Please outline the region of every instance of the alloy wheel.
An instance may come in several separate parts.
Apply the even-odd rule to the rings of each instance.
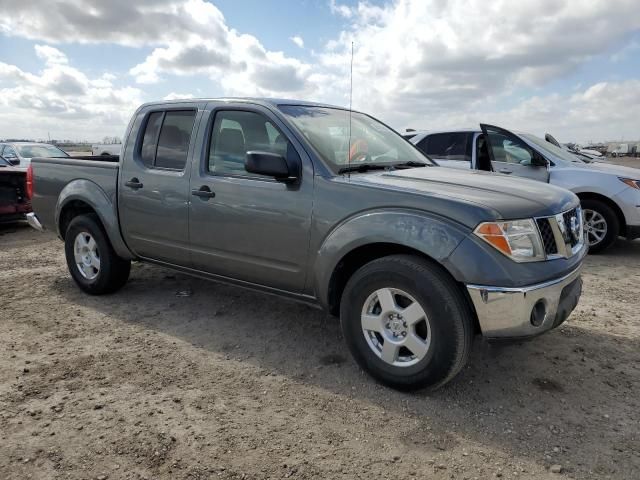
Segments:
[[[96,241],[88,232],[81,232],[76,237],[74,241],[74,259],[79,272],[86,280],[92,280],[96,278],[100,271],[100,256]]]
[[[583,209],[584,219],[584,227],[587,234],[588,242],[591,247],[603,241],[607,233],[607,222],[603,215],[597,211],[589,209]]]
[[[399,367],[407,367],[416,364],[427,355],[431,342],[431,327],[427,316],[422,306],[408,293],[396,288],[383,288],[375,291],[367,298],[362,309],[361,318],[362,331],[369,346],[373,352],[387,364]]]

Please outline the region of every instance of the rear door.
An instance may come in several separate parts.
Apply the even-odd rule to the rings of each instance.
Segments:
[[[483,132],[489,154],[494,171],[500,173],[517,176],[548,182],[549,176],[548,166],[537,165],[542,159],[541,155],[515,134],[499,127],[486,124],[480,124],[481,128]]]
[[[310,158],[282,121],[267,109],[257,105],[242,104],[236,105],[211,103],[203,120],[202,139],[197,142],[204,145],[198,168],[194,168],[191,175],[190,236],[194,268],[217,275],[298,293],[304,290],[311,224],[313,192],[313,169]],[[286,156],[298,156],[302,164],[301,178],[295,183],[283,183],[269,177],[248,173],[244,166],[247,150],[274,152]]]
[[[447,132],[430,134],[425,137],[416,144],[419,149],[431,158],[435,160],[441,166],[455,168],[467,169],[471,168],[472,152],[472,145],[473,133],[469,132]]]
[[[186,267],[190,266],[188,227],[189,178],[191,164],[189,160],[194,153],[194,144],[193,140],[204,104],[187,103],[163,105],[142,110],[136,118],[122,156],[119,178],[119,209],[121,229],[125,240],[132,251],[138,256]]]

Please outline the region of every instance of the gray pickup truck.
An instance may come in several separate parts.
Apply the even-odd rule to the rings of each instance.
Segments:
[[[474,336],[479,333],[489,339],[515,339],[535,336],[561,324],[576,306],[581,292],[580,268],[587,250],[578,198],[567,190],[520,178],[506,182],[489,172],[464,172],[438,167],[399,134],[368,115],[326,105],[282,100],[225,99],[151,103],[138,108],[127,128],[120,157],[87,157],[83,159],[35,158],[31,164],[34,188],[32,227],[56,231],[64,243],[69,272],[79,287],[90,295],[114,292],[127,282],[131,260],[146,261],[199,276],[273,293],[312,304],[340,317],[343,335],[356,361],[378,380],[396,388],[409,389],[440,386],[455,376],[466,363]]]

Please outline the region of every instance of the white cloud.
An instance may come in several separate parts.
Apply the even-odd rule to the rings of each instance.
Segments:
[[[173,100],[190,99],[194,98],[194,95],[189,93],[180,93],[172,92],[163,97],[163,100]]]
[[[304,48],[304,41],[302,37],[298,35],[296,35],[291,37],[290,36],[290,40],[296,45],[300,48]]]
[[[64,54],[59,50],[50,46],[46,45],[35,45],[36,54],[40,59],[44,60],[46,64],[51,65],[64,65],[68,64],[68,60],[65,54]]]
[[[84,138],[89,139],[101,138],[105,135],[122,135],[122,131],[132,113],[142,101],[142,93],[139,89],[127,86],[123,87],[116,87],[112,85],[113,76],[108,74],[95,78],[90,78],[79,70],[69,65],[68,59],[60,50],[44,45],[35,45],[35,51],[37,56],[43,60],[44,68],[36,74],[24,71],[16,66],[0,62],[0,103],[3,113],[0,117],[0,131],[6,136],[33,138],[45,138],[48,132],[55,136],[76,139]]]
[[[584,82],[567,94],[543,94],[541,89],[552,81],[572,74],[587,61],[605,53],[614,61],[633,56],[637,50],[629,36],[640,29],[640,7],[637,0],[499,0],[481,2],[469,0],[394,0],[384,4],[363,1],[351,6],[332,0],[326,5],[345,25],[343,31],[316,53],[314,64],[278,51],[269,50],[254,36],[230,28],[219,8],[203,0],[57,0],[4,0],[0,5],[0,33],[53,43],[114,44],[146,48],[149,53],[136,65],[129,66],[131,78],[118,78],[118,83],[134,81],[144,84],[164,82],[166,91],[181,89],[175,78],[198,76],[211,79],[213,90],[240,96],[286,96],[348,105],[351,41],[354,45],[354,107],[375,114],[394,126],[433,127],[495,119],[526,129],[539,129],[545,122],[557,132],[577,135],[581,128],[593,133],[597,126],[605,133],[634,128],[632,120],[624,124],[613,107],[623,98],[629,101],[635,84],[619,80],[596,86]],[[0,64],[0,77],[4,83],[20,79],[26,87],[55,96],[50,108],[71,102],[74,94],[86,99],[96,90],[118,91],[113,85],[116,79],[104,75],[90,79],[74,69],[61,51],[50,46],[39,46],[36,53],[46,66],[38,75]],[[610,53],[626,41],[629,46],[617,55]],[[301,47],[305,44],[299,35],[289,39]]]

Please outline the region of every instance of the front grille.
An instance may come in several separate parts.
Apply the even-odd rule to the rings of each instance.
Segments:
[[[548,218],[540,218],[536,220],[541,234],[542,239],[545,252],[548,255],[553,255],[558,253],[558,248],[556,244],[554,234]]]

